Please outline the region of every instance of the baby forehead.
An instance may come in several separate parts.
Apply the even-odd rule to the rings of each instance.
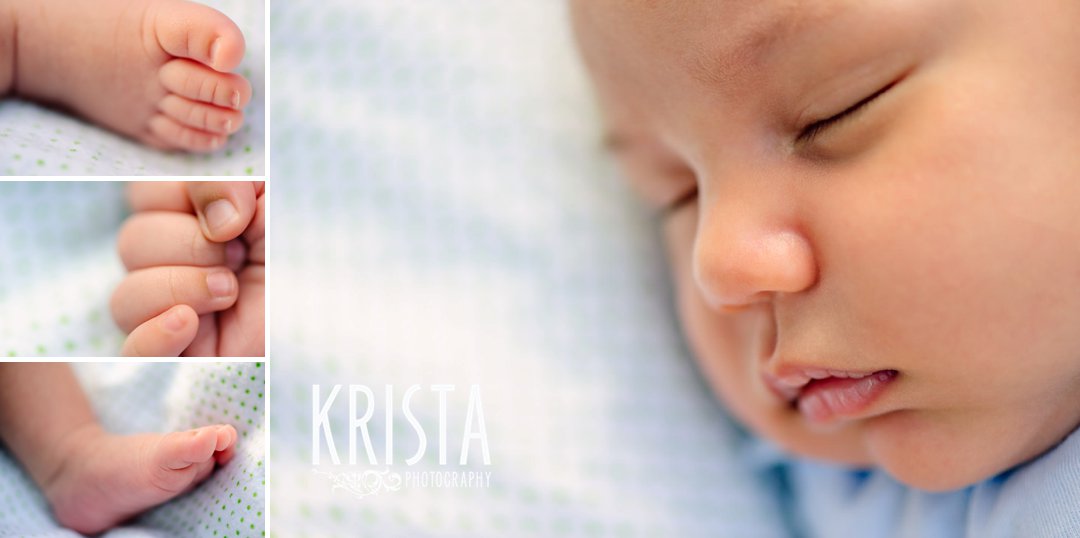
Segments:
[[[824,20],[859,4],[852,0],[680,0],[676,2],[656,0],[570,0],[571,12],[574,18],[588,24],[623,30],[634,30],[639,34],[665,34],[671,36],[683,35],[688,31],[706,31],[717,37],[745,43],[779,37],[812,23]]]
[[[607,57],[662,52],[672,53],[682,58],[684,64],[694,64],[701,69],[718,68],[723,71],[734,71],[756,62],[777,45],[809,28],[833,20],[859,4],[853,0],[682,0],[675,2],[655,0],[571,0],[572,13],[579,38],[585,49],[598,49],[592,52]]]

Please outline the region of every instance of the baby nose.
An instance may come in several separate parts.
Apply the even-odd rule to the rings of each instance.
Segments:
[[[746,210],[726,212],[722,207],[704,207],[694,244],[693,267],[695,281],[705,300],[712,308],[731,311],[767,300],[775,293],[794,293],[810,288],[817,280],[817,267],[812,247],[807,237],[794,227],[769,223],[765,215],[758,211]]]

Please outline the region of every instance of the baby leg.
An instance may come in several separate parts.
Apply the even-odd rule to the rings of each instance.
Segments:
[[[0,8],[0,97],[5,96],[11,92],[13,88],[14,75],[15,35],[15,24],[14,13],[12,9]]]
[[[224,463],[232,457],[238,433],[231,426],[217,425],[184,432],[164,434],[113,435],[104,431],[93,416],[90,406],[69,365],[53,363],[0,363],[0,436],[47,496],[58,522],[79,532],[96,533],[109,528],[151,507],[162,503],[188,490],[208,476],[216,463]]]

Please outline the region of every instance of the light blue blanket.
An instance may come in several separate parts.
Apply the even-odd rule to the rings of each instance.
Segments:
[[[747,439],[747,460],[762,471],[770,470],[781,478],[788,486],[782,497],[802,536],[809,538],[853,537],[868,538],[1064,538],[1080,536],[1080,431],[1074,431],[1067,439],[1038,458],[970,487],[948,492],[932,493],[907,487],[880,470],[852,470],[844,467],[784,456],[769,443],[755,439]]]

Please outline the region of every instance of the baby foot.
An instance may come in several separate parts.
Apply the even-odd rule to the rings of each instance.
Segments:
[[[214,468],[215,462],[223,464],[232,458],[237,435],[233,426],[217,425],[182,432],[123,436],[108,434],[95,426],[72,434],[61,447],[64,451],[58,469],[44,485],[44,491],[52,506],[56,519],[64,526],[86,534],[101,532],[149,508],[169,500],[187,491],[206,478]]]
[[[3,47],[4,36],[0,35],[0,56],[0,84],[4,78],[4,63],[11,61],[11,93],[62,107],[91,121],[152,146],[205,153],[219,149],[243,124],[242,110],[251,98],[251,85],[241,76],[229,73],[239,65],[244,53],[244,38],[235,24],[222,13],[203,5],[181,0],[12,0],[16,37],[12,47]]]

